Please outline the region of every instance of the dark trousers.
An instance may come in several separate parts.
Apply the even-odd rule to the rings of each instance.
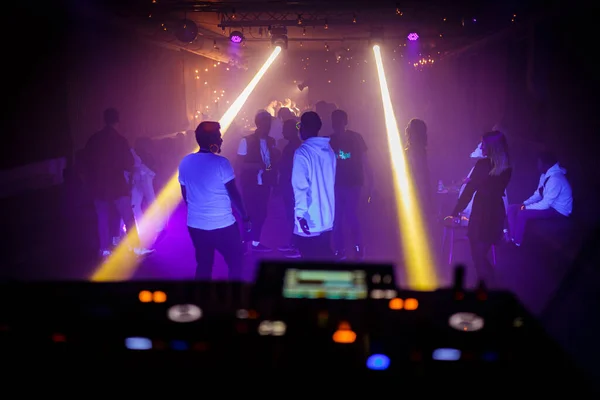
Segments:
[[[301,255],[302,259],[313,261],[327,261],[332,260],[333,256],[330,243],[331,239],[331,231],[326,231],[317,236],[309,236],[307,237],[295,235],[295,243]]]
[[[237,281],[242,280],[244,250],[238,224],[235,223],[227,227],[213,230],[204,230],[188,227],[188,230],[195,249],[195,254],[197,265],[195,278],[198,280],[209,280],[212,278],[215,250],[219,252],[223,257],[229,269],[229,279]]]
[[[98,224],[98,229],[99,247],[101,251],[110,249],[111,243],[111,209],[116,209],[120,217],[124,222],[127,228],[127,232],[131,245],[135,247],[139,246],[139,239],[136,226],[130,196],[124,196],[115,200],[109,201],[96,199],[94,203],[96,211]]]
[[[544,210],[520,210],[521,205],[512,204],[508,206],[507,218],[508,220],[509,230],[511,238],[514,239],[515,243],[521,244],[523,240],[527,223],[531,220],[538,219],[567,218],[552,208]]]
[[[483,280],[489,288],[495,284],[495,280],[493,268],[488,258],[488,255],[492,245],[472,238],[469,238],[472,259],[476,272],[478,280],[479,281]]]
[[[267,185],[258,185],[254,179],[253,183],[250,179],[244,179],[242,185],[242,192],[247,212],[252,222],[252,229],[248,240],[259,242],[261,237],[262,229],[268,213],[269,200],[271,189],[271,187]]]
[[[293,187],[289,184],[284,184],[281,188],[282,197],[284,205],[286,222],[285,223],[285,229],[286,235],[289,231],[289,241],[287,244],[291,245],[295,245],[295,239],[296,235],[293,234],[295,225],[295,200],[293,191]]]
[[[351,186],[345,187],[336,185],[335,190],[335,214],[333,236],[333,245],[336,250],[345,250],[344,237],[346,229],[350,233],[353,246],[362,246],[362,232],[358,214],[359,203],[361,198],[362,186]]]

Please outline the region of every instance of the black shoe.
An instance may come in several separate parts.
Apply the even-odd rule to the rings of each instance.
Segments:
[[[250,247],[253,252],[257,252],[262,253],[272,252],[272,249],[265,246],[259,243],[259,244],[255,246],[252,243]]]

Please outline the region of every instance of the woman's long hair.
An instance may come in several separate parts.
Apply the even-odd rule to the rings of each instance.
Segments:
[[[487,158],[491,159],[492,167],[490,175],[498,176],[503,172],[511,167],[507,141],[505,136],[502,132],[495,131],[484,134],[482,139]]]
[[[425,150],[427,146],[428,142],[427,129],[425,122],[419,119],[414,118],[410,120],[406,129],[407,148]]]

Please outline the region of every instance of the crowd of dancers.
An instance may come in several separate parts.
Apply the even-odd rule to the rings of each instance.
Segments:
[[[211,279],[215,252],[221,253],[228,267],[230,279],[241,279],[245,253],[264,253],[274,251],[262,242],[263,227],[268,215],[271,194],[276,190],[281,196],[286,216],[284,243],[278,249],[285,257],[312,260],[364,260],[365,250],[359,216],[363,201],[371,198],[374,182],[367,144],[361,134],[348,129],[348,113],[319,101],[314,111],[306,111],[298,118],[298,110],[282,107],[277,110],[260,110],[255,117],[256,130],[238,139],[235,161],[220,155],[223,142],[219,122],[201,122],[193,133],[200,150],[185,156],[179,165],[179,181],[183,198],[187,206],[187,226],[195,250],[197,279]],[[502,240],[521,246],[527,220],[543,218],[565,218],[571,214],[573,205],[571,189],[564,171],[553,154],[546,152],[539,155],[540,182],[534,194],[520,205],[508,205],[506,189],[513,173],[506,136],[498,128],[484,134],[472,157],[477,160],[464,182],[452,215],[441,219],[447,224],[462,224],[466,219],[473,263],[480,279],[493,284],[493,269],[487,257],[491,247]],[[104,257],[111,253],[109,208],[117,209],[129,235],[134,237],[132,251],[139,255],[150,254],[153,250],[140,247],[136,240],[143,204],[150,204],[155,199],[153,183],[155,172],[147,138],[139,140],[133,150],[117,130],[120,115],[112,108],[104,113],[105,128],[91,137],[85,149],[85,177],[93,196],[98,220],[100,252]],[[406,159],[419,202],[426,221],[438,219],[427,157],[427,127],[424,121],[413,118],[406,127]],[[160,226],[156,232],[141,232],[160,237],[165,228]]]

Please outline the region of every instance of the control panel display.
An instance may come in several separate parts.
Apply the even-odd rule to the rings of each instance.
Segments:
[[[366,272],[361,270],[349,271],[304,270],[294,269],[288,269],[285,274],[284,281],[283,296],[286,298],[304,298],[315,299],[320,298],[354,300],[367,298]]]

